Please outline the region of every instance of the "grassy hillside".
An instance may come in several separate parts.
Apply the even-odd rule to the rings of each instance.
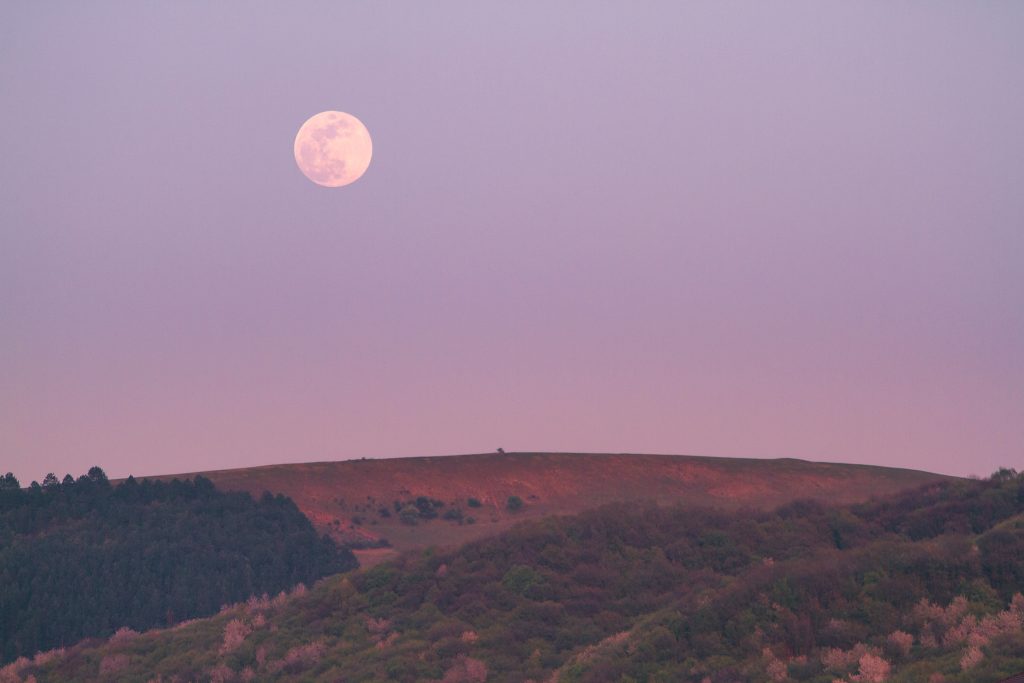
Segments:
[[[942,482],[875,502],[839,507],[799,500],[771,512],[616,504],[580,515],[527,522],[501,535],[448,552],[416,551],[367,571],[325,579],[308,591],[277,599],[257,599],[224,610],[217,617],[145,634],[128,633],[20,662],[0,674],[17,681],[34,675],[38,681],[356,681],[541,683],[800,681],[814,683],[987,683],[1024,669],[1024,524],[1024,476],[1004,471],[987,481]]]
[[[632,454],[510,453],[309,463],[202,472],[221,489],[247,491],[258,497],[265,489],[291,497],[316,526],[343,541],[387,539],[396,550],[455,545],[494,534],[524,520],[556,514],[573,514],[611,502],[649,499],[669,504],[678,502],[732,508],[751,506],[770,508],[801,496],[848,503],[950,478],[914,470],[781,459],[771,460]],[[401,509],[414,506],[419,497],[433,504],[436,517],[401,515]],[[394,553],[361,552],[360,561],[367,566]],[[518,511],[509,510],[508,501],[514,495],[524,503]]]

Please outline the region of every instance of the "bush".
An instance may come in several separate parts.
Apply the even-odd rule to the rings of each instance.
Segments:
[[[510,511],[515,512],[521,510],[524,506],[524,501],[519,497],[514,495],[507,498],[507,507]]]
[[[402,509],[399,513],[399,519],[403,524],[412,525],[417,525],[422,513],[415,507],[410,506]]]

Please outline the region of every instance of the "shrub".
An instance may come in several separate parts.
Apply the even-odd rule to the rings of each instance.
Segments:
[[[454,664],[446,672],[443,679],[443,683],[483,683],[487,680],[488,670],[486,665],[483,661],[465,656],[466,655],[460,655]]]
[[[240,619],[233,619],[225,625],[223,645],[220,649],[220,654],[226,654],[236,649],[252,631],[252,627],[247,623]]]
[[[120,627],[115,633],[110,636],[109,641],[112,644],[121,644],[129,641],[139,635],[138,632],[128,627]]]
[[[412,525],[417,525],[422,513],[414,507],[410,506],[401,509],[399,513],[399,519],[403,524]]]
[[[128,655],[122,654],[112,654],[104,657],[100,663],[99,672],[101,676],[111,676],[119,673],[128,667],[129,663],[129,659]]]
[[[415,507],[419,512],[419,515],[425,519],[432,519],[438,517],[435,508],[439,506],[434,505],[434,501],[424,496],[419,496],[414,503]]]

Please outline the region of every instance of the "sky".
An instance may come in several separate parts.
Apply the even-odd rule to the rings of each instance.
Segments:
[[[112,476],[171,473],[287,462],[520,450],[678,453],[867,463],[983,477],[999,467],[1024,465],[1024,3],[904,2],[374,2],[15,2],[0,3],[0,467],[27,481],[101,465]],[[363,178],[344,188],[320,188],[298,172],[291,147],[304,120],[323,110],[349,111],[373,136],[373,161]]]

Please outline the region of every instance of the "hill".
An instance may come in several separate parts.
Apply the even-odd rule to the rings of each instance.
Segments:
[[[456,683],[573,683],[794,681],[808,683],[989,683],[1024,669],[1024,571],[1019,560],[1024,549],[1024,476],[1003,470],[987,481],[942,482],[867,503],[839,507],[801,499],[770,512],[618,503],[576,516],[530,521],[500,535],[448,552],[410,552],[372,569],[325,579],[309,590],[280,600],[258,598],[223,610],[218,616],[166,630],[89,642],[20,662],[0,672],[11,680],[66,681],[382,681]]]
[[[640,454],[510,453],[318,462],[201,472],[221,489],[246,491],[257,497],[265,490],[289,496],[320,530],[343,542],[368,547],[386,538],[395,550],[356,552],[365,567],[399,551],[432,546],[453,546],[497,533],[520,521],[556,514],[573,514],[608,503],[635,500],[735,508],[747,506],[770,508],[798,497],[849,503],[931,482],[948,481],[954,478],[914,470],[786,459],[752,459]],[[523,502],[518,511],[508,507],[511,496]]]

